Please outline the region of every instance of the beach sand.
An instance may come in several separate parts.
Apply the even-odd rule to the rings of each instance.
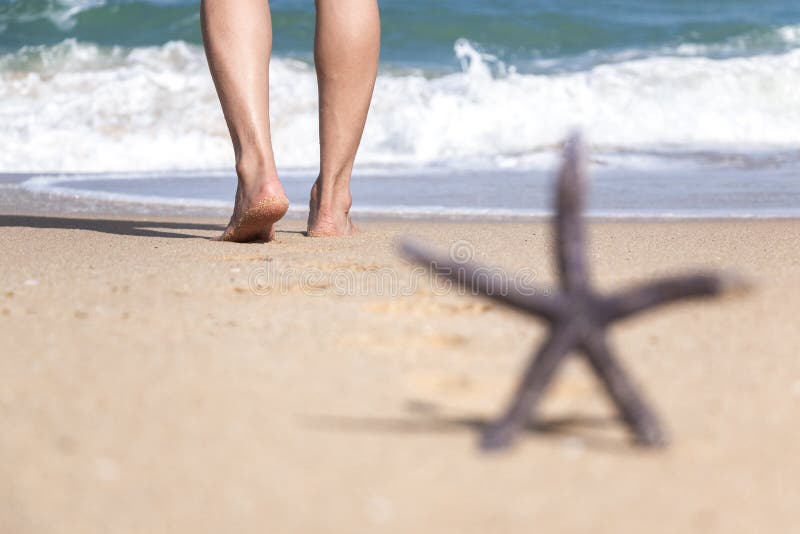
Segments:
[[[546,331],[539,322],[475,297],[441,293],[424,278],[414,292],[400,290],[416,273],[396,255],[394,239],[412,234],[445,248],[453,246],[513,272],[528,266],[543,284],[553,279],[549,227],[544,223],[365,221],[362,234],[351,238],[309,239],[300,220],[281,221],[276,242],[268,244],[213,243],[205,239],[220,232],[225,220],[76,218],[0,215],[0,334],[0,531],[4,533],[301,533],[416,532],[474,534],[532,532],[583,533],[800,532],[800,334],[797,316],[800,311],[800,220],[592,223],[590,255],[599,286],[609,289],[657,275],[703,266],[738,272],[758,283],[751,295],[679,304],[616,326],[612,338],[621,358],[669,427],[673,445],[666,450],[646,451],[632,446],[592,375],[577,357],[559,375],[541,413],[548,431],[526,432],[510,452],[486,456],[476,449],[479,427],[501,412],[530,353]]]

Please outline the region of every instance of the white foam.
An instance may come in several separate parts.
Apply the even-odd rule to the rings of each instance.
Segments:
[[[782,40],[787,44],[793,45],[800,44],[800,25],[793,26],[788,26],[782,27],[777,30],[777,33]]]
[[[572,126],[583,126],[599,150],[698,147],[717,149],[798,148],[800,139],[800,49],[776,55],[716,60],[700,57],[651,57],[598,66],[581,72],[541,75],[521,74],[475,51],[467,41],[458,41],[456,51],[465,71],[431,78],[421,74],[380,74],[359,157],[360,165],[416,165],[472,161],[509,166],[539,161],[543,152],[557,145]],[[178,42],[135,50],[104,49],[70,40],[53,47],[32,47],[0,58],[0,171],[107,171],[164,169],[230,168],[233,162],[227,131],[201,48]],[[272,130],[278,162],[282,167],[313,167],[318,157],[316,80],[311,65],[277,57],[272,64]],[[795,38],[798,27],[782,28],[786,40]]]

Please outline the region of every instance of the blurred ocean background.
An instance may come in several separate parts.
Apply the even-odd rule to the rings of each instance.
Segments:
[[[579,0],[382,0],[382,65],[358,161],[361,186],[356,185],[356,204],[366,210],[513,214],[544,209],[546,201],[518,195],[521,190],[542,191],[541,181],[552,169],[558,144],[573,126],[585,129],[593,146],[600,212],[613,214],[798,215],[800,202],[800,3],[795,0]],[[198,0],[0,0],[0,173],[102,173],[91,177],[40,177],[27,183],[31,189],[107,194],[109,198],[162,200],[223,206],[232,199],[232,150],[201,47]],[[271,85],[273,138],[280,171],[287,177],[291,197],[296,176],[298,198],[305,196],[318,159],[317,92],[312,60],[314,9],[312,0],[273,0],[274,48]],[[410,185],[442,192],[439,200],[408,190]]]

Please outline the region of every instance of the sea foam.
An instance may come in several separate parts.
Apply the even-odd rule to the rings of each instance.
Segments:
[[[598,151],[694,150],[699,147],[714,150],[798,149],[800,140],[800,49],[758,56],[717,59],[680,53],[625,59],[575,71],[523,74],[476,50],[468,41],[458,40],[454,50],[462,71],[436,75],[419,70],[383,70],[379,76],[358,163],[375,166],[456,165],[479,163],[521,166],[535,163],[542,153],[551,150],[573,126],[585,128]],[[67,40],[55,46],[26,47],[0,57],[0,171],[104,171],[227,168],[233,164],[229,138],[201,48],[181,42],[132,49],[108,48]],[[279,166],[290,168],[314,168],[318,157],[316,81],[312,65],[294,59],[274,58],[271,65],[272,131]],[[798,27],[783,27],[779,32],[786,41],[797,39]]]

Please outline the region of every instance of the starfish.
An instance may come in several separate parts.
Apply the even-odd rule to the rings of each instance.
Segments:
[[[560,291],[544,290],[521,285],[495,269],[439,253],[421,244],[407,240],[401,242],[401,249],[407,257],[428,267],[432,273],[454,280],[462,287],[544,320],[551,326],[549,336],[534,355],[504,415],[487,426],[482,433],[481,446],[485,451],[509,447],[517,435],[534,417],[535,408],[560,366],[571,352],[578,351],[583,354],[602,383],[625,423],[629,426],[638,444],[651,447],[666,446],[667,438],[657,417],[614,356],[607,339],[609,324],[665,304],[685,299],[717,296],[727,291],[747,289],[748,285],[738,277],[707,272],[671,277],[602,296],[590,284],[588,267],[585,260],[584,227],[582,218],[586,168],[586,151],[580,135],[575,133],[565,143],[564,160],[558,176],[554,220]]]

